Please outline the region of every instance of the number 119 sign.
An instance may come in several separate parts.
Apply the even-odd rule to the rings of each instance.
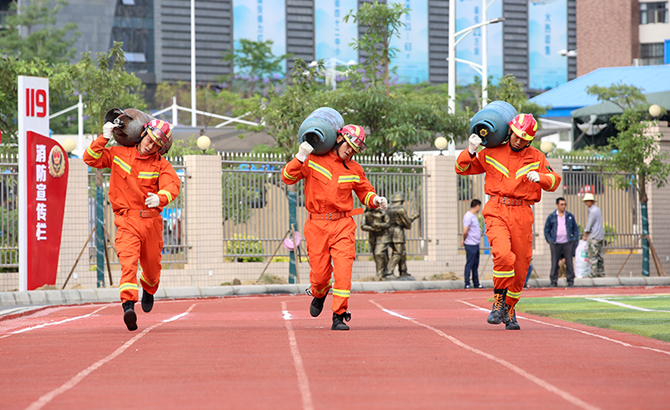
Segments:
[[[61,145],[49,137],[49,84],[47,78],[19,76],[18,80],[19,200],[19,291],[33,290],[44,285],[55,285],[60,247],[68,174],[68,159]]]

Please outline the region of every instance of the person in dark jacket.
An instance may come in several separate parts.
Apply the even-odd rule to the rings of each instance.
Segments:
[[[558,265],[561,258],[565,258],[566,266],[566,278],[569,286],[573,286],[574,282],[574,274],[573,259],[576,242],[579,240],[579,229],[573,214],[566,211],[566,200],[560,196],[556,201],[557,210],[549,215],[545,224],[544,233],[546,241],[550,244],[552,264],[550,274],[551,287],[557,286],[558,276]]]

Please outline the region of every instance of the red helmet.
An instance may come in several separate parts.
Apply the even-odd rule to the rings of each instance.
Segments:
[[[153,120],[148,123],[144,125],[145,131],[160,148],[158,152],[161,156],[168,152],[172,144],[172,135],[170,125],[166,121],[160,120]]]
[[[355,125],[347,125],[337,131],[342,135],[349,145],[358,153],[362,152],[368,147],[365,143],[365,132],[363,128],[359,126]]]
[[[519,137],[527,141],[532,141],[535,137],[538,126],[536,121],[531,114],[518,114],[513,120],[508,123],[512,131]]]

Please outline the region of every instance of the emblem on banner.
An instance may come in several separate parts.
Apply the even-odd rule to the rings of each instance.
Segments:
[[[59,146],[55,145],[51,150],[48,158],[49,174],[54,177],[57,178],[61,177],[65,171],[65,156],[62,150]]]

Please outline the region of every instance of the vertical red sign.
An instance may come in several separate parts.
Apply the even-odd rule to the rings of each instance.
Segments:
[[[28,290],[33,290],[44,285],[54,285],[56,280],[68,178],[68,158],[60,144],[55,140],[28,130],[27,135],[27,215],[28,265]],[[39,103],[32,106],[38,106],[36,116],[40,113]]]

